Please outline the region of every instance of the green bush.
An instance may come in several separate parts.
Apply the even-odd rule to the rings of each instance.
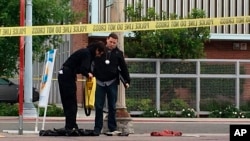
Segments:
[[[250,118],[250,112],[246,112],[244,113],[245,117],[246,118]]]
[[[154,109],[149,109],[145,111],[144,111],[142,115],[140,116],[145,117],[160,117],[160,112],[158,110]]]
[[[53,104],[54,105],[49,105],[47,106],[47,110],[46,114],[47,116],[56,117],[64,116],[64,113],[62,108],[58,107],[57,106]],[[44,112],[45,108],[41,108],[40,107],[39,116],[43,116],[44,114]]]
[[[17,104],[11,105],[13,104],[4,103],[0,103],[0,116],[18,116],[18,105]]]
[[[19,104],[15,104],[11,105],[13,104],[4,103],[0,103],[0,116],[18,116],[19,114]],[[48,105],[47,107],[47,111],[46,116],[52,116],[50,117],[57,116],[64,116],[63,109],[59,107],[58,107],[55,105]],[[39,116],[43,116],[45,108],[40,107]],[[37,108],[37,105],[34,106]]]
[[[248,102],[241,103],[240,109],[243,111],[249,111],[250,109],[250,101],[246,101]]]
[[[169,109],[167,110],[178,111],[182,111],[180,110],[185,109],[189,107],[188,105],[184,100],[180,99],[172,99],[170,103],[169,102],[168,107]]]
[[[160,114],[160,117],[177,117],[177,115],[175,111],[173,111],[169,110],[171,111],[166,111]]]
[[[152,107],[152,103],[151,99],[143,99],[137,100],[139,99],[135,99],[129,98],[131,99],[126,99],[126,106],[128,111],[144,111],[150,109],[154,108]]]
[[[236,106],[229,105],[229,106],[222,110],[215,110],[211,112],[210,111],[209,117],[222,118],[244,118],[246,117],[244,113],[235,107]]]
[[[225,99],[219,98],[208,98],[204,99],[201,99],[200,108],[203,111],[212,111],[217,110],[224,109],[229,105],[231,105],[231,102],[227,101],[225,97]]]
[[[184,108],[186,109],[182,109],[181,113],[181,117],[193,118],[196,117],[196,113],[194,109],[192,108]]]

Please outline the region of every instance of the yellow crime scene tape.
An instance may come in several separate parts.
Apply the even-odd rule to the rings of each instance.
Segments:
[[[250,23],[250,16],[237,16],[235,17],[212,18],[189,19],[177,20],[152,21],[131,22],[113,23],[91,24],[83,24],[63,25],[59,25],[39,26],[35,26],[13,27],[0,27],[0,37],[17,36],[25,36],[48,35],[71,34],[89,33],[102,32],[118,32],[131,31],[154,30],[166,29],[185,28],[200,27],[217,26],[235,24],[245,24]]]

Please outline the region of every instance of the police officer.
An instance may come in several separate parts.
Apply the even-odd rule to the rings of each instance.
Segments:
[[[61,69],[59,70],[58,75],[58,80],[61,99],[65,117],[65,127],[60,129],[63,130],[73,130],[78,129],[78,126],[76,122],[77,110],[78,106],[77,105],[77,100],[76,91],[77,89],[76,84],[77,74],[81,74],[86,77],[90,77],[89,78],[93,77],[92,73],[90,71],[91,62],[96,56],[100,56],[103,53],[105,45],[102,41],[97,41],[91,44],[90,44],[85,48],[80,49],[74,52],[63,64]]]
[[[119,76],[120,74],[123,78],[124,85],[127,89],[128,88],[130,83],[130,78],[127,66],[122,51],[118,49],[117,45],[118,41],[118,36],[114,33],[110,33],[106,40],[106,44],[105,51],[101,56],[102,57],[95,58],[94,63],[94,70],[93,72],[96,78],[97,83],[95,97],[95,118],[94,135],[97,136],[100,134],[103,126],[103,109],[106,97],[107,95],[108,111],[108,122],[109,134],[117,134],[117,130],[116,117],[116,105],[118,92]]]

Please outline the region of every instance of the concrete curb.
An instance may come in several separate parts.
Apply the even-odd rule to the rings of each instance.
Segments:
[[[147,118],[131,117],[133,122],[242,122],[249,123],[250,121],[250,119],[246,118]],[[9,120],[19,120],[19,117],[13,116],[1,116],[0,119],[0,121]],[[45,117],[46,121],[63,121],[66,119],[63,117]],[[94,117],[83,117],[79,118],[78,116],[77,121],[94,121]],[[24,117],[23,120],[25,121],[36,120],[36,118],[34,117]],[[39,117],[39,121],[43,120],[43,117]]]

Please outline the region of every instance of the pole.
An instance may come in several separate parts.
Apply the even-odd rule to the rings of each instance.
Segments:
[[[123,13],[124,5],[124,1],[122,0],[114,0],[114,2],[112,6],[111,5],[111,9],[110,14],[111,12],[110,18],[111,16],[110,21],[113,22],[124,22],[124,11]],[[125,101],[125,90],[123,86],[121,84],[118,89],[118,93],[117,106],[118,109],[123,108],[127,107],[126,106]],[[124,36],[123,32],[116,32],[116,33],[118,36],[118,46],[120,50],[124,52]]]
[[[19,89],[18,94],[19,92],[19,128],[18,132],[20,136],[21,135],[23,134],[23,79],[24,63],[24,36],[20,36],[19,43],[19,63],[20,61],[19,68],[20,68],[19,71]],[[24,24],[25,15],[24,17],[25,5],[25,0],[20,0],[20,26],[24,26],[25,22]]]
[[[117,104],[117,113],[116,111],[117,122],[119,122],[118,127],[119,130],[128,133],[134,133],[133,125],[132,124],[132,119],[130,115],[127,111],[125,99],[125,89],[123,85],[119,85],[118,90],[118,96],[116,106]],[[110,10],[111,15],[109,16],[111,17],[110,20],[112,22],[124,22],[124,10],[123,12],[125,5],[124,0],[114,0],[114,2]],[[118,36],[118,48],[124,52],[124,33],[122,32],[118,32],[116,33]]]
[[[32,77],[32,56],[32,36],[26,36],[25,41],[25,69],[24,92],[24,116],[35,117],[37,116],[36,111],[36,110],[33,103],[32,102],[32,90],[33,92],[32,85],[33,84]],[[32,26],[32,0],[26,0],[26,26]]]
[[[24,100],[26,104],[26,102],[28,103],[32,102],[32,69],[32,36],[26,36],[25,41],[25,82],[24,93],[25,91]],[[32,26],[32,0],[26,0],[26,26]]]

